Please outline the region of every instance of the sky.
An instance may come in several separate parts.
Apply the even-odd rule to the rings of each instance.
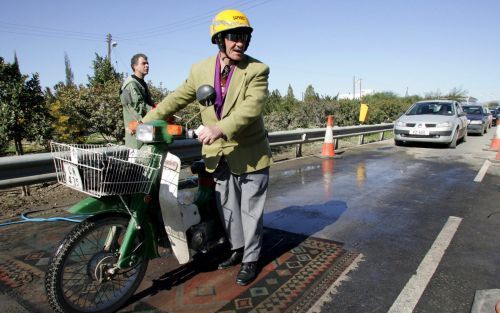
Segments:
[[[423,96],[428,93],[446,94],[453,89],[461,90],[483,102],[500,99],[500,0],[269,0],[169,1],[92,0],[80,1],[56,0],[49,1],[21,0],[3,2],[0,12],[0,57],[11,63],[16,53],[22,74],[38,73],[43,87],[51,87],[65,79],[64,55],[68,55],[76,84],[86,84],[92,72],[91,66],[96,54],[107,56],[106,36],[110,33],[116,45],[111,52],[111,60],[117,71],[131,75],[130,59],[134,53],[144,53],[149,57],[150,71],[146,79],[158,86],[173,90],[185,80],[192,64],[215,54],[218,50],[210,41],[209,26],[216,13],[227,8],[239,9],[247,15],[254,30],[248,54],[270,66],[269,90],[277,90],[284,96],[290,84],[298,100],[309,85],[321,96],[352,93],[354,79],[357,83],[355,88],[370,89],[379,92],[392,92],[403,97],[406,93]]]

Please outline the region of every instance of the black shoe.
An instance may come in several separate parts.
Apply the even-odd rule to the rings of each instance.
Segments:
[[[242,263],[241,268],[236,278],[236,283],[243,286],[248,284],[254,280],[256,278],[257,274],[257,262],[249,262],[247,263]]]
[[[238,264],[241,263],[243,256],[243,251],[241,250],[234,250],[229,258],[218,265],[218,269],[226,269]]]

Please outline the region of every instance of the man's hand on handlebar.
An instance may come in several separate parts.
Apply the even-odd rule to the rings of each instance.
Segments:
[[[205,126],[201,129],[197,135],[198,135],[198,141],[199,141],[203,144],[209,145],[213,143],[216,140],[223,137],[224,135],[221,129],[216,125],[212,125],[214,126]]]
[[[137,127],[140,122],[136,121],[132,121],[128,123],[128,128],[127,126],[126,130],[130,135],[134,135],[136,131]]]

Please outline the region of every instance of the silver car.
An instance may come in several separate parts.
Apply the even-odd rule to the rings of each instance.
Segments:
[[[451,100],[426,100],[414,103],[395,123],[394,130],[394,139],[396,145],[401,145],[405,142],[425,142],[446,144],[451,148],[455,148],[460,139],[466,142],[467,134],[467,122],[466,113],[464,113],[459,102]]]

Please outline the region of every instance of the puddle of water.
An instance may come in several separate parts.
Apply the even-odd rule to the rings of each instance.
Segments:
[[[342,201],[329,201],[324,203],[301,206],[293,206],[287,207],[281,210],[265,214],[264,219],[266,226],[280,229],[296,233],[311,235],[335,223],[347,209],[346,203]]]

